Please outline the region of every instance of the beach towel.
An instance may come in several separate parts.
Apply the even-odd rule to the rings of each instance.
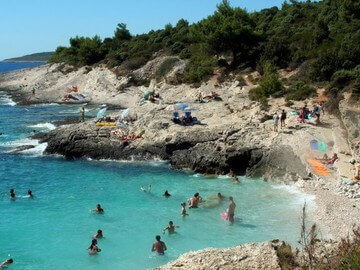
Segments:
[[[312,167],[314,171],[317,175],[325,176],[329,176],[330,174],[328,170],[327,169],[324,164],[323,165],[320,161],[313,159],[307,159],[308,163],[313,166]]]

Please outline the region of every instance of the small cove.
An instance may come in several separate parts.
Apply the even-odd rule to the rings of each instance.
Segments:
[[[3,96],[0,108],[0,127],[3,134],[0,138],[0,188],[1,192],[0,201],[2,212],[0,223],[0,258],[6,258],[9,254],[16,260],[11,269],[57,269],[61,268],[88,269],[145,269],[161,265],[176,258],[184,252],[210,247],[227,247],[249,242],[259,242],[278,238],[295,244],[299,237],[301,207],[305,200],[309,201],[311,198],[286,186],[268,183],[258,179],[241,178],[241,185],[235,185],[226,177],[208,178],[173,170],[165,163],[158,162],[144,163],[80,160],[68,161],[60,157],[41,156],[41,150],[23,154],[6,154],[11,146],[26,144],[26,136],[34,131],[47,131],[53,127],[48,123],[68,117],[79,117],[79,106],[41,105],[24,107],[10,106],[8,97]],[[180,203],[192,196],[195,192],[199,192],[203,198],[220,192],[227,196],[233,196],[237,204],[235,225],[231,226],[220,218],[220,213],[226,209],[227,201],[215,207],[188,210],[189,216],[182,220],[180,214]],[[103,251],[97,256],[89,256],[86,251],[92,236],[98,228],[102,229],[106,238],[98,242]],[[163,257],[154,256],[149,250],[156,234],[161,234],[168,247],[167,255]],[[13,202],[8,199],[8,192],[13,187],[18,195],[25,195],[28,188],[32,189],[37,199],[20,198]],[[180,227],[175,235],[162,235],[161,231],[171,219]],[[104,216],[93,215],[90,211],[97,203],[101,203],[106,211]],[[152,185],[152,194],[140,192],[140,186]],[[173,195],[167,199],[160,195],[167,189]]]

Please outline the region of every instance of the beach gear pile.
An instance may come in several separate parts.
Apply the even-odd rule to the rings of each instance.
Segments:
[[[200,124],[196,117],[192,117],[191,113],[191,112],[189,111],[185,112],[184,116],[180,117],[179,113],[174,111],[172,121],[176,124],[187,126],[195,125],[196,124]]]
[[[87,96],[81,93],[78,93],[78,87],[76,86],[72,86],[68,92],[69,92],[68,94],[64,95],[63,99],[66,100],[83,101],[85,101],[87,98]]]

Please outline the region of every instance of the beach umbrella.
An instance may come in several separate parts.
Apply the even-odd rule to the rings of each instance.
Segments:
[[[314,140],[310,141],[310,146],[312,150],[317,150],[318,148],[318,141],[317,140]]]
[[[106,107],[101,109],[100,109],[98,113],[97,114],[96,118],[99,119],[104,117],[106,113],[107,109]]]
[[[129,111],[129,108],[122,110],[120,114],[120,115],[123,120],[124,116],[125,118],[127,114],[128,116]]]

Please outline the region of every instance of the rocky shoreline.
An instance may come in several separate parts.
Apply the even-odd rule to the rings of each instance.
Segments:
[[[135,120],[122,127],[102,127],[96,126],[95,120],[88,120],[83,123],[66,123],[38,138],[47,143],[46,154],[59,154],[69,158],[81,158],[127,160],[148,160],[159,159],[169,161],[173,168],[189,170],[206,174],[226,174],[233,170],[236,174],[260,177],[297,186],[302,191],[315,196],[316,207],[312,217],[319,225],[325,238],[337,240],[348,235],[360,214],[360,188],[358,184],[349,185],[354,169],[348,160],[353,159],[359,161],[359,120],[357,107],[349,102],[349,96],[340,105],[341,119],[328,114],[322,116],[322,125],[316,126],[309,124],[299,125],[294,117],[288,115],[287,126],[278,133],[272,131],[271,115],[283,108],[285,101],[281,99],[271,100],[269,112],[263,112],[258,104],[249,100],[248,91],[255,86],[244,76],[247,86],[240,86],[237,81],[219,84],[215,79],[201,85],[197,90],[185,84],[170,84],[179,80],[184,63],[177,59],[165,75],[165,81],[152,83],[150,87],[158,92],[162,99],[157,103],[138,103],[142,96],[150,88],[135,83],[149,81],[166,59],[158,59],[131,74],[120,76],[102,66],[96,67],[87,73],[87,69],[70,70],[60,65],[48,65],[23,71],[0,75],[0,89],[5,89],[19,104],[51,103],[69,103],[62,99],[72,85],[78,85],[81,92],[91,97],[91,104],[109,104],[122,108],[130,108],[130,114]],[[277,259],[267,244],[249,244],[229,249],[199,251],[182,256],[177,261],[166,266],[162,269],[203,269],[198,267],[205,257],[209,257],[208,269],[238,265],[239,269],[280,269],[275,266]],[[329,154],[337,152],[341,159],[330,168],[331,176],[323,177],[317,176],[307,161],[309,157],[321,157],[319,153],[312,152],[308,143],[313,139],[329,143]],[[201,125],[185,126],[177,125],[171,121],[174,103],[185,102],[195,109],[191,113],[198,118]],[[198,91],[208,94],[215,90],[223,100],[206,103],[196,103],[195,96]],[[136,139],[125,145],[117,134],[118,129],[129,134],[144,130],[142,138]],[[261,257],[255,252],[265,247],[274,259],[270,268],[262,268]],[[241,259],[250,252],[248,246],[253,253],[249,258]],[[303,102],[298,102],[293,106],[302,106]],[[35,87],[35,94],[31,93]]]

